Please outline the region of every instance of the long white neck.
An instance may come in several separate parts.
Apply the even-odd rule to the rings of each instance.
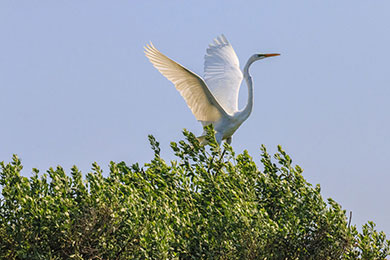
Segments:
[[[244,79],[245,79],[248,89],[248,101],[245,107],[242,111],[242,115],[243,119],[244,120],[248,118],[252,111],[254,99],[253,92],[253,82],[251,77],[249,73],[249,69],[250,65],[255,61],[251,57],[247,62],[243,70]]]

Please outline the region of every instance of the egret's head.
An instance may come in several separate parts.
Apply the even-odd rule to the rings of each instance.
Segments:
[[[254,54],[252,57],[254,62],[255,61],[259,60],[270,57],[278,56],[281,54],[273,53],[271,54]]]

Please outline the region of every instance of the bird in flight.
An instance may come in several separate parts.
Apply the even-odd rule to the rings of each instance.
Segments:
[[[219,146],[223,140],[230,144],[234,133],[244,121],[248,118],[251,113],[253,105],[253,84],[252,79],[249,73],[249,68],[253,62],[266,58],[281,55],[276,53],[268,54],[254,54],[249,59],[241,72],[238,58],[233,48],[224,35],[221,35],[214,40],[207,49],[204,65],[204,76],[203,78],[181,65],[167,57],[154,47],[152,43],[145,46],[145,55],[161,74],[173,83],[184,99],[197,120],[201,122],[203,126],[212,124],[216,133],[215,136]],[[248,85],[248,101],[245,107],[239,111],[238,106],[238,98],[239,90],[243,77]],[[199,138],[202,142],[205,132]]]

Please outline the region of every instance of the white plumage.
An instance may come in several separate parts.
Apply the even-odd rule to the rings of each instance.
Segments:
[[[239,61],[233,48],[224,36],[222,35],[215,39],[214,43],[210,44],[205,56],[204,69],[204,79],[207,85],[213,94],[228,114],[233,115],[238,109],[238,98],[239,90],[243,77],[242,73],[239,66]]]
[[[223,34],[215,39],[213,43],[209,45],[205,56],[204,69],[204,80],[199,76],[166,56],[157,50],[151,43],[145,47],[145,52],[146,56],[150,61],[166,78],[172,82],[185,100],[187,104],[198,121],[204,125],[213,124],[216,134],[216,138],[219,144],[225,139],[230,143],[232,135],[237,129],[248,117],[252,111],[253,101],[253,93],[252,80],[249,74],[249,66],[255,61],[263,58],[280,55],[278,54],[255,54],[250,57],[244,68],[244,77],[248,85],[248,102],[243,110],[238,110],[238,95],[240,86],[243,78],[243,74],[239,67],[239,61],[234,50]]]

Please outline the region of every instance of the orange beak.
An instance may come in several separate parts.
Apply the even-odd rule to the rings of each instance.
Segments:
[[[265,57],[269,57],[278,56],[281,54],[275,53],[271,54],[264,54]]]

